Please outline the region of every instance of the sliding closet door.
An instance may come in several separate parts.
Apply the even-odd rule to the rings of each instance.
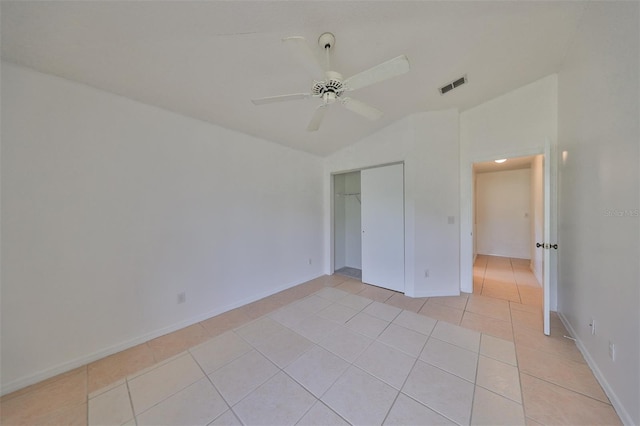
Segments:
[[[402,164],[361,170],[361,195],[362,207],[361,211],[362,235],[362,281],[367,283],[397,291],[404,292],[404,176]]]

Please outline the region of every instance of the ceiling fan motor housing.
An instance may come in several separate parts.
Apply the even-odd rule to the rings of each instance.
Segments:
[[[342,75],[333,71],[326,71],[327,79],[323,81],[315,81],[312,88],[312,95],[316,97],[320,97],[327,100],[331,103],[341,96],[345,89],[342,79]],[[330,94],[330,96],[325,96],[325,94]]]

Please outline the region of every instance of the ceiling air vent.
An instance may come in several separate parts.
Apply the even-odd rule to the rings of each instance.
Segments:
[[[454,81],[447,84],[439,89],[439,90],[442,96],[443,95],[452,90],[462,85],[467,83],[467,76],[465,75]]]

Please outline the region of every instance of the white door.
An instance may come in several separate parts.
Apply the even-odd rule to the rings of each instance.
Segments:
[[[404,181],[403,164],[393,165],[361,170],[361,198],[362,250],[362,282],[397,291],[404,292]]]
[[[543,328],[545,336],[550,334],[550,291],[551,269],[551,257],[553,248],[551,248],[551,203],[552,199],[551,194],[551,167],[553,163],[552,152],[550,142],[547,138],[544,151],[544,178],[544,205],[543,244],[543,314]]]

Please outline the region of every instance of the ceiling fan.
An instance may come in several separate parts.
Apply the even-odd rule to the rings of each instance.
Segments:
[[[328,106],[338,102],[346,108],[372,121],[380,118],[383,112],[365,103],[346,96],[346,93],[408,72],[410,68],[408,59],[406,55],[401,55],[345,79],[341,74],[331,69],[330,55],[331,49],[335,44],[335,38],[333,34],[327,32],[322,34],[318,40],[318,44],[325,52],[325,60],[322,64],[316,55],[303,37],[297,36],[284,38],[283,42],[290,47],[314,78],[310,93],[298,93],[252,99],[253,104],[257,105],[311,98],[317,98],[321,100],[321,104],[317,107],[307,128],[308,132],[318,130]]]

